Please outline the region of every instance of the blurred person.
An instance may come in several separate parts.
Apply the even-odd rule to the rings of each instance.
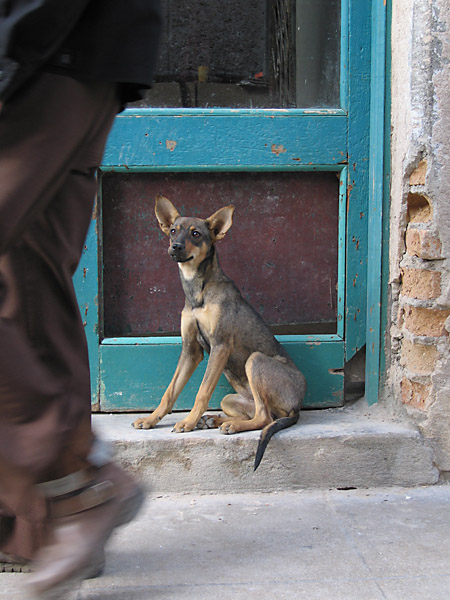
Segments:
[[[161,20],[157,0],[0,0],[0,561],[23,562],[32,557],[34,567],[28,585],[35,598],[64,598],[75,583],[102,570],[104,545],[114,528],[133,519],[144,498],[142,486],[115,464],[92,431],[89,366],[85,336],[72,281],[83,248],[96,193],[96,173],[113,120],[125,103],[138,99],[142,90],[151,87]]]

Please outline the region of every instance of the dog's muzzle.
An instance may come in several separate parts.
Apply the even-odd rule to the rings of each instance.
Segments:
[[[174,261],[183,263],[192,260],[194,256],[187,256],[186,254],[184,245],[177,243],[173,243],[169,249],[168,252],[169,255]]]

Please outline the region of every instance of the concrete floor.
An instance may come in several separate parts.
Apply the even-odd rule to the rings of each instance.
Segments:
[[[74,597],[78,600],[275,600],[428,600],[448,600],[450,596],[450,485],[437,485],[428,487],[314,491],[300,491],[222,495],[168,495],[150,498],[136,521],[115,533],[108,547],[106,571],[101,578],[84,582]],[[27,575],[3,573],[0,577],[0,600],[18,600],[22,598],[20,587]]]

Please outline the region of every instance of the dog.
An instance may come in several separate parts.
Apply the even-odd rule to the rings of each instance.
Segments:
[[[170,200],[158,195],[155,206],[155,213],[161,229],[170,239],[168,254],[178,264],[180,277],[185,296],[185,304],[181,317],[182,350],[174,375],[159,405],[151,415],[136,420],[133,424],[134,428],[151,429],[166,415],[170,413],[181,391],[203,358],[205,351],[210,355],[203,380],[196,396],[193,408],[185,418],[175,424],[173,431],[181,433],[200,428],[219,427],[223,435],[253,430],[262,430],[255,457],[254,470],[259,466],[268,443],[274,433],[297,423],[306,389],[305,378],[256,311],[243,298],[234,283],[223,271],[219,263],[215,242],[223,239],[232,224],[234,205],[223,207],[205,220],[181,216]],[[226,395],[221,402],[221,408],[226,416],[205,415],[210,398],[223,372],[236,393]]]

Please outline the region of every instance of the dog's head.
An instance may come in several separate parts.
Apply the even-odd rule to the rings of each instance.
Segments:
[[[170,239],[168,252],[172,259],[181,264],[190,264],[194,269],[206,258],[212,245],[217,241],[223,238],[232,225],[232,218],[234,206],[230,205],[222,208],[205,220],[193,217],[182,217],[170,200],[160,195],[156,199],[155,210],[156,216],[161,229]]]

